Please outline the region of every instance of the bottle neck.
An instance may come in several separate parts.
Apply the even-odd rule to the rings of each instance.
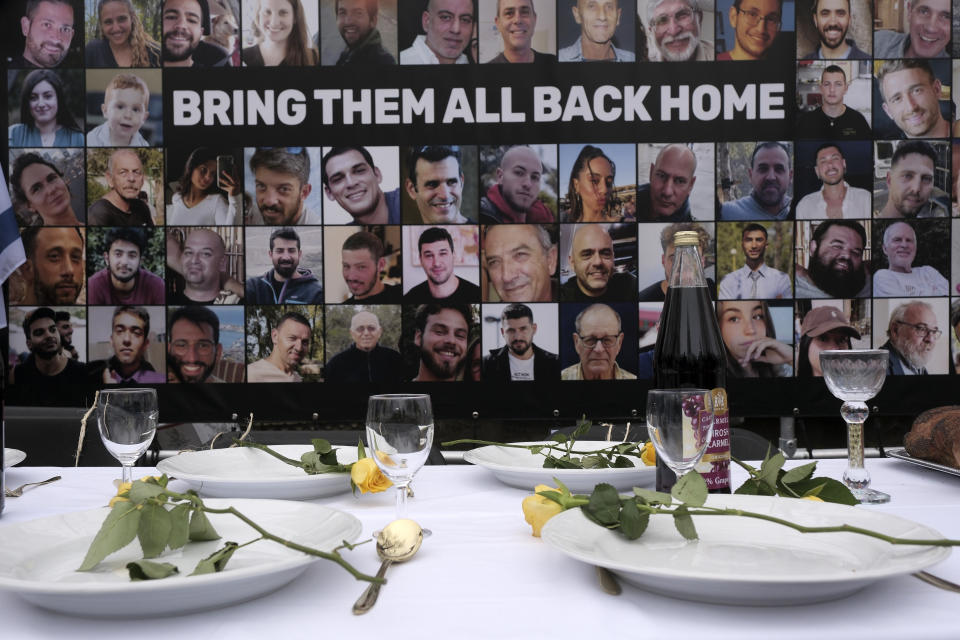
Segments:
[[[669,287],[673,288],[680,287],[706,287],[707,283],[704,275],[698,247],[694,245],[682,245],[676,247],[674,258],[673,268],[669,282]]]

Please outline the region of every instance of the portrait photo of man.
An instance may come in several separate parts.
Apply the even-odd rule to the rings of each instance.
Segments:
[[[479,209],[480,223],[485,224],[508,223],[550,223],[556,221],[556,211],[557,145],[479,147],[482,196],[480,200]]]
[[[148,250],[148,243],[162,248],[162,233],[158,230],[127,227],[114,227],[102,229],[88,229],[88,240],[90,244],[88,272],[92,274],[89,279],[87,287],[88,305],[163,305],[165,297],[165,286],[163,278],[163,257]]]
[[[277,227],[273,228],[247,228],[246,233],[246,272],[252,274],[245,282],[245,304],[263,305],[276,304],[322,304],[324,300],[323,294],[322,259],[322,230],[318,227]]]
[[[713,39],[715,17],[714,4],[697,0],[639,0],[638,11],[643,17],[647,32],[647,51],[649,61],[683,62],[714,60],[715,50]]]
[[[240,258],[243,254],[242,229],[238,227],[167,227],[167,303],[175,305],[200,304],[237,304],[243,297],[243,263]]]
[[[402,296],[400,261],[401,235],[399,226],[372,226],[359,231],[354,227],[329,227],[325,229],[325,296],[327,304],[400,304]]]
[[[321,0],[320,7],[321,17],[321,30],[314,36],[313,45],[319,52],[322,65],[348,66],[353,65],[395,65],[397,61],[397,0]]]
[[[164,308],[160,306],[119,305],[115,307],[93,307],[89,309],[90,362],[88,366],[89,381],[99,384],[154,384],[166,382],[167,377],[164,371],[164,346],[159,338],[165,334],[165,321]]]
[[[746,143],[719,143],[718,148],[718,169],[723,195],[719,218],[724,221],[745,221],[749,220],[780,221],[787,219],[791,211],[793,173],[792,160],[792,144],[778,141],[767,141],[754,144]],[[752,146],[752,151],[743,159],[747,169],[745,178],[739,171],[740,161],[747,148]],[[735,195],[744,191],[747,193],[740,198]],[[734,166],[734,157],[738,162]]]
[[[947,152],[945,143],[937,141],[910,140],[896,143],[890,156],[885,178],[874,193],[875,216],[879,218],[930,218],[949,217],[951,209],[950,195],[936,183],[941,181]],[[878,160],[893,146],[877,144]]]
[[[585,223],[577,225],[561,225],[561,254],[566,256],[567,262],[561,271],[560,301],[565,302],[588,302],[633,301],[637,299],[638,287],[635,273],[637,260],[636,249],[636,227],[630,224]]]
[[[189,305],[181,307],[168,307],[169,314],[167,322],[167,383],[201,383],[244,382],[244,333],[236,329],[244,325],[244,308],[239,306],[218,306]]]
[[[395,347],[399,345],[401,334],[401,323],[399,307],[384,305],[361,306],[355,305],[328,306],[326,319],[328,328],[326,336],[326,349],[328,356],[325,371],[325,381],[333,383],[397,383],[404,379],[405,372],[403,357]],[[343,327],[348,327],[348,332],[343,331]]]
[[[797,56],[803,60],[869,60],[872,47],[872,6],[867,0],[798,0],[797,5],[797,23],[798,27]]]
[[[420,304],[442,300],[451,302],[474,303],[481,301],[480,288],[476,283],[479,278],[479,228],[474,225],[454,225],[447,227],[405,226],[405,256],[403,280],[406,291],[403,297],[403,303]]]
[[[8,381],[12,385],[35,385],[41,389],[56,385],[82,384],[86,379],[85,365],[73,359],[64,351],[56,320],[56,311],[52,308],[44,306],[31,309],[16,310],[25,312],[21,323],[22,333],[28,355],[13,367]],[[11,328],[11,350],[14,349],[14,332]],[[11,321],[15,321],[17,315],[11,310]]]
[[[322,224],[320,190],[313,191],[313,183],[321,180],[320,169],[321,149],[317,147],[278,147],[274,148],[244,148],[245,163],[249,168],[245,178],[248,188],[252,185],[254,190],[246,216],[246,223],[282,226],[317,225]]]
[[[784,0],[735,0],[731,3],[727,0],[723,0],[717,4],[718,35],[718,39],[722,40],[727,49],[715,56],[717,61],[735,60],[742,61],[772,59],[778,58],[783,54],[791,58],[795,55],[792,35],[784,32]]]
[[[546,302],[557,301],[559,285],[556,274],[558,262],[558,239],[556,226],[528,225],[491,225],[482,227],[482,244],[481,263],[483,267],[481,287],[484,301],[499,302]]]
[[[561,343],[561,363],[575,360],[561,371],[561,380],[634,380],[637,376],[628,369],[636,369],[637,356],[636,339],[636,310],[626,305],[613,306],[601,303],[585,305],[571,305],[562,307],[561,332],[568,327],[570,313],[574,314],[570,335],[572,340],[572,349]],[[625,327],[631,327],[625,334]]]
[[[152,226],[162,223],[163,203],[162,190],[156,188],[158,183],[162,184],[162,152],[158,150],[120,148],[116,149],[89,149],[87,162],[88,182],[99,184],[105,183],[108,190],[90,204],[87,214],[87,224],[93,226]],[[102,180],[98,175],[106,155],[106,165],[102,170]],[[143,158],[151,161],[145,166]],[[92,195],[96,189],[88,188]]]
[[[79,48],[82,38],[76,37],[77,30],[82,24],[83,4],[68,0],[27,0],[22,3],[24,10],[19,22],[23,41],[21,53],[9,62],[10,68],[53,68],[61,65],[72,66],[78,63]]]
[[[592,61],[635,62],[635,6],[633,2],[617,0],[562,0],[557,4],[559,39],[562,47],[558,52],[559,62],[587,62]]]
[[[475,180],[466,181],[465,176],[468,172],[474,177],[476,164],[476,148],[453,145],[426,145],[407,148],[404,157],[404,166],[406,173],[404,191],[407,197],[403,205],[405,223],[446,224],[464,224],[476,221],[477,186]]]
[[[874,252],[873,269],[873,297],[916,297],[947,296],[949,291],[949,267],[948,263],[949,247],[949,222],[944,219],[931,220],[876,220],[873,225],[874,245],[881,247],[881,252]]]
[[[951,39],[951,3],[947,0],[912,0],[902,3],[891,0],[880,0],[878,4],[876,28],[874,35],[874,57],[878,59],[887,58],[945,58],[950,56],[948,46]],[[906,31],[901,31],[900,25],[906,23]]]
[[[418,382],[453,382],[462,379],[464,369],[467,359],[467,349],[474,326],[475,311],[471,305],[449,302],[438,302],[417,306],[414,316],[414,333],[411,348],[417,363],[416,373],[411,381]]]
[[[74,335],[77,333],[73,318],[68,310],[56,310],[55,316],[58,331],[60,335],[61,345],[65,353],[73,360],[80,360],[80,354],[77,346],[73,344]],[[78,340],[83,342],[83,337],[78,335]],[[81,348],[86,344],[80,344]]]
[[[950,103],[943,99],[944,85],[950,84],[950,65],[946,61],[919,59],[875,60],[876,86],[882,100],[882,112],[874,111],[874,128],[878,136],[894,138],[949,138],[952,130],[951,118],[943,112],[949,113]]]
[[[479,46],[480,63],[543,63],[556,62],[556,7],[554,2],[539,0],[496,0],[492,2],[480,2],[478,20],[480,37]],[[492,22],[493,30],[487,28]]]
[[[401,214],[398,163],[398,151],[396,147],[341,146],[331,148],[325,147],[321,165],[321,175],[326,200],[324,204],[324,224],[401,224]]]
[[[466,64],[471,62],[466,53],[468,46],[473,35],[476,19],[476,8],[473,0],[423,0],[423,8],[417,28],[419,34],[415,36],[407,47],[400,51],[400,65],[452,64]]]
[[[717,298],[721,300],[742,299],[750,300],[792,298],[792,290],[789,265],[791,253],[793,224],[789,223],[719,223],[717,255],[731,255],[731,269],[723,275],[719,283]],[[739,230],[739,248],[733,245]]]
[[[673,267],[676,250],[674,243],[675,233],[682,231],[694,231],[698,233],[700,255],[709,290],[712,297],[717,288],[714,279],[716,257],[714,251],[715,223],[682,222],[669,224],[642,224],[638,236],[638,256],[653,256],[660,254],[660,263],[650,259],[641,260],[638,265],[638,281],[641,287],[638,298],[642,302],[660,302],[664,301]]]
[[[483,381],[496,383],[539,381],[555,381],[559,379],[560,367],[557,353],[558,337],[555,306],[550,304],[532,304],[513,303],[504,305],[484,305],[485,316],[499,316],[499,322],[494,323],[486,320],[482,328],[485,353],[483,360]]]
[[[637,189],[636,217],[639,222],[687,222],[696,219],[712,220],[714,215],[714,145],[707,143],[673,144],[638,144],[638,165],[641,176],[649,180],[640,184]]]
[[[11,279],[9,303],[20,305],[64,305],[83,304],[85,300],[85,260],[84,255],[85,239],[84,230],[79,227],[30,227],[20,229],[26,260]]]
[[[842,220],[797,223],[798,246],[806,246],[806,264],[796,263],[795,268],[795,294],[797,298],[852,298],[867,297],[871,295],[871,283],[864,259],[864,252],[868,244],[870,221]]]
[[[312,344],[314,328],[306,315],[289,307],[270,308],[270,316],[259,323],[258,348],[254,348],[248,356],[247,373],[247,382],[303,382],[299,367],[312,357]],[[247,322],[256,322],[261,319],[252,316]],[[269,336],[269,346],[264,345],[264,336]],[[314,313],[323,313],[319,309],[314,308]],[[259,355],[259,359],[251,360]]]
[[[873,179],[871,147],[869,141],[832,141],[828,142],[802,141],[797,143],[798,163],[800,170],[796,176],[796,189],[799,199],[796,208],[796,220],[809,220],[835,218],[869,218],[871,214],[872,198],[870,191],[862,186],[854,186],[850,181],[869,187]],[[811,173],[817,179],[815,183],[811,178]],[[812,164],[812,172],[807,168]],[[810,190],[818,186],[817,190]]]
[[[798,138],[830,140],[837,139],[868,139],[873,136],[868,120],[861,108],[870,116],[872,88],[869,81],[852,75],[848,79],[848,73],[843,67],[852,67],[853,63],[842,63],[836,64],[815,62],[798,64],[798,84],[800,91],[806,92],[806,107],[818,100],[820,105],[801,110],[798,114],[796,133]],[[811,82],[815,76],[817,85],[810,91]]]
[[[874,315],[877,320],[874,326],[874,344],[888,351],[890,359],[886,375],[926,375],[947,373],[949,356],[948,340],[944,339],[944,332],[948,327],[949,315],[948,300],[944,298],[914,299],[908,298],[874,300]],[[888,318],[887,322],[883,323],[883,318]]]
[[[164,0],[162,11],[162,63],[164,67],[217,67],[232,66],[231,55],[221,47],[204,41],[203,37],[211,35],[211,12],[208,0]]]

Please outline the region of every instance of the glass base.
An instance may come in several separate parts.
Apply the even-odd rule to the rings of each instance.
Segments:
[[[880,504],[890,502],[890,495],[873,489],[851,489],[852,494],[862,503],[871,504]]]

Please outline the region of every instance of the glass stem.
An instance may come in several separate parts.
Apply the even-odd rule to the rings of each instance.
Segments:
[[[864,423],[870,411],[864,402],[845,402],[840,410],[847,424],[848,444],[848,467],[843,476],[844,483],[851,489],[864,489],[868,487],[871,480],[870,475],[864,465]]]
[[[127,483],[132,483],[132,465],[122,464],[122,482]]]
[[[405,519],[407,510],[407,487],[409,482],[404,483],[395,483],[396,497],[396,519]]]

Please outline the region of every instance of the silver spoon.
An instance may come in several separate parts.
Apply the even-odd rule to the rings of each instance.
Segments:
[[[419,550],[423,539],[423,531],[417,523],[407,518],[390,522],[377,536],[376,551],[382,563],[375,577],[382,579],[391,564],[408,560]],[[368,612],[377,601],[381,585],[380,583],[371,583],[356,602],[353,607],[353,614],[358,615]]]
[[[43,481],[28,483],[26,483],[14,489],[5,490],[4,495],[11,498],[21,497],[25,488],[31,486],[39,486],[51,483],[60,480],[61,476],[58,475]]]

